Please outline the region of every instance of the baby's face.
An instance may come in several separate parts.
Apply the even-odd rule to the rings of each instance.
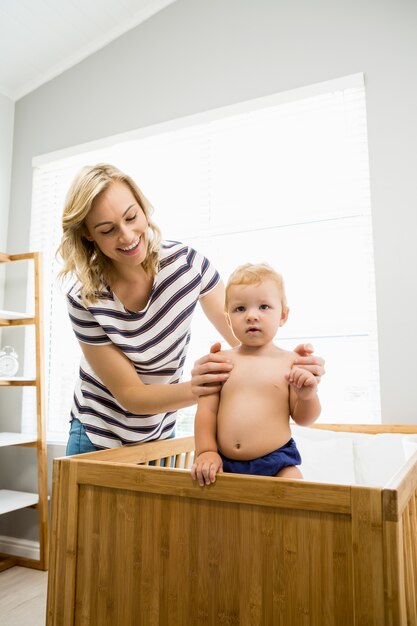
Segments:
[[[277,333],[278,328],[284,324],[288,315],[288,310],[283,310],[280,290],[273,280],[267,280],[261,283],[250,285],[233,285],[229,287],[228,296],[228,314],[233,332],[238,340],[244,345],[255,347],[261,346],[272,341]]]

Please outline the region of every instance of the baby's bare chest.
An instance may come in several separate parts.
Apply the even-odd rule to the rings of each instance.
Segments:
[[[288,383],[286,376],[289,372],[291,368],[292,362],[290,358],[244,358],[235,360],[233,370],[227,382],[224,386],[222,393],[233,393],[237,390],[253,390],[258,393],[263,391],[274,390],[284,391],[288,389]]]

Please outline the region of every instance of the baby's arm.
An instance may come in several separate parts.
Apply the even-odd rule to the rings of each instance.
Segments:
[[[215,482],[217,473],[222,471],[222,461],[217,451],[217,442],[216,438],[217,424],[217,415],[220,393],[213,394],[199,397],[194,429],[195,433],[196,458],[191,470],[191,475],[193,479],[197,479],[201,487]]]
[[[290,385],[290,412],[292,417],[297,424],[305,426],[314,422],[319,416],[321,411],[321,407],[317,392],[317,379],[313,374],[303,369],[294,366],[287,377]]]

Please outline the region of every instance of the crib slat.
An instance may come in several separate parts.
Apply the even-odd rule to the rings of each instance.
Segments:
[[[352,511],[353,573],[355,604],[355,608],[358,624],[367,624],[376,626],[384,623],[384,586],[383,581],[384,563],[382,545],[382,529],[381,496],[379,491],[356,487],[352,491]]]
[[[404,545],[405,577],[406,607],[407,611],[407,619],[409,624],[415,624],[417,619],[416,608],[416,596],[414,586],[414,575],[412,559],[412,554],[410,551],[412,540],[412,535],[410,513],[408,506],[403,513]]]
[[[409,623],[417,624],[417,594],[415,586],[416,578],[416,570],[414,560],[414,545],[416,538],[414,528],[412,504],[411,500],[406,510],[404,517],[406,518],[407,536],[404,542],[404,549],[408,551],[405,557],[406,565],[406,596],[408,597],[407,608]]]
[[[412,586],[415,591],[417,588],[417,510],[416,493],[410,501],[409,507],[410,511],[410,555],[411,560],[413,569],[413,575]],[[415,592],[415,597],[414,608],[417,613],[417,592]]]
[[[67,541],[68,505],[70,488],[69,481],[69,464],[63,465],[58,461],[54,461],[52,504],[51,551],[50,568],[48,578],[48,592],[47,623],[53,626],[58,623],[64,623],[64,617],[68,608],[73,611],[73,605],[67,605],[66,595],[74,594],[74,586],[71,578],[66,579],[65,596],[62,592],[62,580],[66,573],[66,561],[65,557]],[[61,484],[62,476],[64,480]]]
[[[77,467],[70,464],[68,468],[68,500],[65,504],[67,521],[67,537],[68,539],[65,554],[65,579],[73,587],[70,589],[66,588],[65,599],[65,613],[69,615],[74,614],[76,573],[77,557],[77,530],[78,508],[78,490],[73,488],[76,483]]]

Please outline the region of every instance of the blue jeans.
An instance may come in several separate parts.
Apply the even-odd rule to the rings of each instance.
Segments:
[[[69,437],[66,450],[66,456],[98,451],[101,449],[93,445],[93,444],[89,438],[83,425],[78,419],[75,418],[71,421]],[[169,437],[170,438],[175,438],[175,428]],[[161,461],[161,466],[165,466],[165,462]],[[155,462],[152,461],[149,463],[154,466]],[[171,466],[173,466],[173,456],[171,462]]]
[[[83,424],[77,419],[75,418],[71,421],[69,437],[66,450],[66,455],[68,456],[90,452],[94,452],[100,449],[93,445],[87,434]]]

